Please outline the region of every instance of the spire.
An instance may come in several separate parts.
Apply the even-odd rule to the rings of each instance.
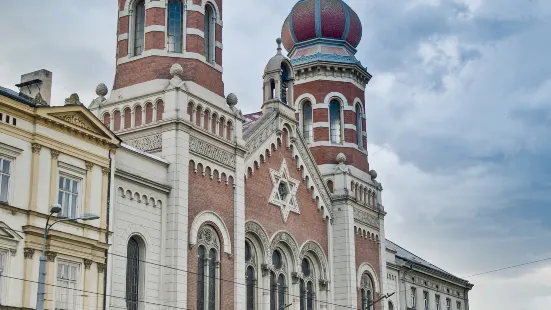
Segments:
[[[278,45],[277,51],[277,55],[282,55],[282,47],[281,49],[282,40],[281,38],[277,38],[276,41],[276,42]]]

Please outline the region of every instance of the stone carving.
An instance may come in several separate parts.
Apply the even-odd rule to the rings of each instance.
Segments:
[[[95,91],[97,96],[101,97],[102,98],[106,96],[108,92],[108,88],[107,87],[104,83],[99,83],[101,84],[98,84]]]
[[[67,114],[65,115],[55,115],[56,118],[63,120],[76,126],[84,129],[90,131],[97,132],[93,128],[89,126],[87,122],[77,115],[71,114]]]
[[[208,226],[205,226],[199,231],[198,236],[198,243],[202,243],[208,247],[213,247],[217,249],[219,249],[219,245],[218,241],[217,234],[212,227]]]
[[[162,147],[162,138],[161,134],[156,134],[158,135],[147,136],[142,138],[131,140],[127,142],[126,143],[137,149],[138,149],[142,151],[150,151],[163,148]]]
[[[271,248],[270,247],[270,242],[268,237],[266,233],[262,227],[257,222],[249,221],[245,223],[245,231],[254,233],[257,236],[261,243],[265,254],[265,262],[269,262],[271,258],[271,253],[268,253],[267,249]]]
[[[85,163],[86,169],[87,171],[91,171],[94,166],[94,163],[86,161]]]
[[[91,266],[92,262],[92,260],[88,259],[84,259],[84,263],[85,269],[89,270]]]
[[[269,198],[269,203],[278,207],[281,209],[283,222],[287,221],[290,211],[300,215],[298,200],[296,197],[300,181],[290,177],[287,165],[286,160],[283,160],[279,170],[269,169],[273,188]],[[283,187],[284,196],[282,198],[280,190]]]
[[[32,152],[38,154],[40,153],[42,146],[42,145],[36,143],[32,143],[31,148],[32,146]]]
[[[305,256],[307,252],[313,252],[317,257],[321,264],[322,269],[323,273],[320,277],[324,279],[327,278],[327,260],[325,255],[321,247],[316,243],[312,241],[307,241],[302,247],[299,257],[301,261]]]
[[[103,273],[105,269],[105,264],[101,263],[97,263],[97,268],[99,273]]]
[[[274,251],[279,243],[282,242],[288,245],[292,253],[293,258],[292,256],[291,260],[294,265],[294,269],[296,270],[300,270],[301,269],[298,264],[297,261],[299,254],[298,246],[292,236],[288,233],[284,231],[281,231],[276,234],[273,238],[271,244],[270,250],[269,252],[270,254]],[[272,265],[271,259],[271,255],[270,256],[270,261],[269,265]]]
[[[302,159],[308,171],[314,173],[310,173],[311,179],[319,190],[318,191],[326,208],[333,218],[333,213],[331,207],[332,206],[330,197],[327,193],[326,186],[321,177],[321,173],[319,172],[318,167],[310,152],[308,148],[304,143],[304,139],[298,139],[294,144]]]
[[[102,170],[102,174],[104,175],[108,175],[110,173],[110,169],[105,167],[103,167]]]
[[[11,249],[9,250],[11,254],[11,256],[15,256],[17,252],[17,249]]]
[[[56,252],[55,252],[50,251],[46,252],[47,261],[50,262],[55,262],[55,261],[57,254]]]
[[[232,168],[235,168],[235,155],[219,148],[204,141],[198,139],[192,136],[190,139],[190,152],[192,152],[205,157],[219,163]]]
[[[369,213],[359,210],[355,208],[354,211],[354,216],[355,220],[374,227],[379,228],[379,221],[377,217],[369,214]]]
[[[277,127],[277,123],[276,122],[272,122],[268,125],[262,130],[250,141],[246,144],[246,148],[247,148],[249,153],[253,151],[259,147],[261,145],[275,132],[276,132]]]
[[[70,97],[65,99],[65,105],[82,105],[82,103],[80,101],[78,94],[74,93],[70,95]]]
[[[31,248],[24,248],[24,258],[27,259],[32,259],[35,251],[35,249]]]
[[[42,105],[47,106],[48,104],[43,98],[41,94],[39,92],[34,99],[33,98],[32,102],[37,105]]]
[[[60,151],[52,149],[50,150],[51,154],[51,158],[57,160],[60,154]]]

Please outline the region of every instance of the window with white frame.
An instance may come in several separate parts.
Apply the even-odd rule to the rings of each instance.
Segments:
[[[214,63],[215,57],[215,35],[216,19],[215,10],[210,3],[205,6],[204,17],[204,46],[205,50],[204,53],[206,60],[210,63]]]
[[[78,294],[79,265],[67,262],[59,262],[57,266],[57,280],[55,289],[56,291],[55,310],[71,310],[78,308],[77,298]]]
[[[197,310],[218,310],[220,301],[219,288],[219,272],[220,274],[219,266],[220,260],[219,256],[220,246],[218,235],[214,229],[209,226],[205,226],[198,233],[198,249],[197,292]]]
[[[59,203],[63,209],[61,214],[63,217],[74,218],[77,216],[77,213],[79,201],[79,186],[80,180],[75,178],[70,177],[65,175],[60,175],[59,180],[58,205]]]
[[[363,129],[362,114],[362,110],[360,104],[358,104],[357,103],[355,112],[356,122],[357,144],[360,149],[363,148],[363,138],[362,140],[363,134]]]
[[[145,37],[145,1],[138,1],[135,6],[134,10],[135,12],[134,18],[133,49],[133,56],[141,55],[144,49]]]
[[[303,134],[304,140],[308,143],[312,142],[313,138],[313,127],[312,120],[313,116],[312,109],[312,105],[310,101],[306,101],[303,105],[303,111],[302,115],[303,119]]]
[[[332,100],[330,103],[330,130],[331,142],[334,143],[341,143],[341,107],[340,103],[336,100]]]
[[[2,202],[7,203],[9,198],[9,189],[10,179],[12,172],[12,161],[6,158],[0,157],[0,202]]]
[[[429,299],[428,292],[426,291],[423,292],[424,300],[424,309],[427,310],[429,309]]]
[[[7,260],[8,254],[7,256],[7,251],[0,251],[0,305],[4,304],[3,296],[4,288],[4,284],[3,286],[5,272],[7,265]]]

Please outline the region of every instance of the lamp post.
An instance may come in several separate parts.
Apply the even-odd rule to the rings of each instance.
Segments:
[[[39,273],[36,310],[44,310],[45,281],[46,271],[46,247],[47,235],[52,226],[54,226],[56,223],[81,220],[86,221],[99,219],[99,216],[93,214],[87,213],[83,214],[77,218],[62,218],[55,221],[51,224],[49,224],[50,219],[53,214],[57,214],[61,212],[61,205],[55,204],[50,207],[50,214],[48,215],[46,224],[44,230],[43,242],[42,247],[42,254],[40,258]]]

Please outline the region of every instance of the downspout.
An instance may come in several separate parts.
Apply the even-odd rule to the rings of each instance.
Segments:
[[[108,244],[109,240],[110,213],[110,203],[111,185],[112,167],[112,163],[111,150],[109,150],[109,169],[108,186],[107,199],[106,222],[106,226],[105,243]],[[108,251],[106,248],[105,253],[105,258],[104,277],[104,281],[103,304],[103,309],[108,309],[106,308],[107,296],[107,277]]]

